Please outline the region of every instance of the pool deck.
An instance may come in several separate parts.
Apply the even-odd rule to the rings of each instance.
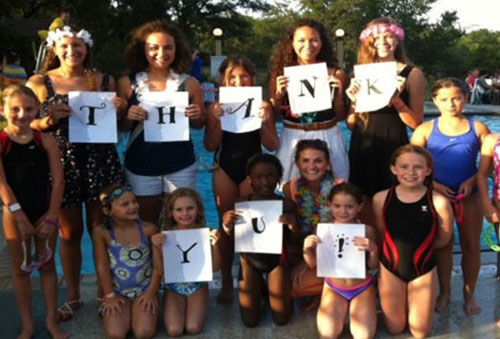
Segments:
[[[477,105],[467,104],[464,108],[463,113],[466,115],[500,115],[500,105]],[[425,115],[434,116],[439,115],[439,111],[432,101],[426,101],[424,104],[424,109]]]

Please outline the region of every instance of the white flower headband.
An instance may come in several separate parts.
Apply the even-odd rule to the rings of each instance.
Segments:
[[[93,47],[93,40],[90,34],[87,30],[82,29],[75,34],[68,25],[63,27],[63,29],[59,28],[54,31],[49,31],[48,36],[46,40],[48,46],[54,46],[57,40],[63,37],[76,37],[82,39],[88,46]]]
[[[403,41],[405,38],[405,33],[403,29],[397,25],[393,24],[378,24],[376,25],[371,25],[366,28],[361,32],[360,37],[360,41],[362,42],[367,39],[370,35],[374,35],[382,33],[388,32],[394,35],[398,38],[399,41]]]

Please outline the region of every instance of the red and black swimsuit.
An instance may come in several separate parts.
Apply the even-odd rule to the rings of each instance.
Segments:
[[[437,231],[438,223],[438,218],[433,204],[432,195],[432,191],[430,188],[418,201],[411,203],[405,203],[398,199],[394,186],[389,191],[385,201],[383,210],[385,229],[384,233],[383,250],[381,258],[381,262],[383,266],[405,282],[409,282],[429,272],[436,266],[436,262],[434,254],[434,243]]]

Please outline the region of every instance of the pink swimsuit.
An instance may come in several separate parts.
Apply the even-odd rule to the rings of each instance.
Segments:
[[[493,152],[494,170],[495,173],[494,178],[493,195],[494,199],[495,199],[500,201],[500,136],[496,141]]]

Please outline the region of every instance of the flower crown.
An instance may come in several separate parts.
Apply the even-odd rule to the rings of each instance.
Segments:
[[[361,33],[359,38],[361,42],[364,42],[370,35],[374,35],[387,32],[391,33],[397,37],[399,41],[403,41],[405,38],[405,33],[403,29],[397,25],[395,24],[377,24],[375,25],[371,25],[364,29]]]
[[[78,33],[74,33],[69,26],[64,26],[63,28],[59,28],[54,31],[49,31],[48,36],[46,42],[48,46],[54,46],[57,40],[63,37],[76,37],[82,39],[88,46],[93,47],[93,40],[90,34],[87,30],[81,29]]]

